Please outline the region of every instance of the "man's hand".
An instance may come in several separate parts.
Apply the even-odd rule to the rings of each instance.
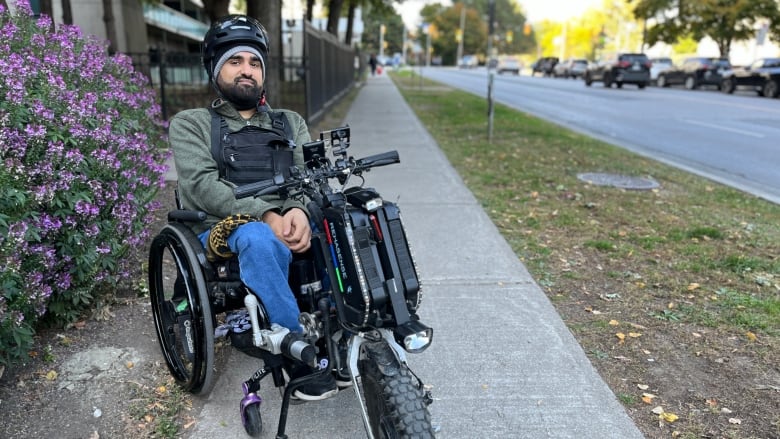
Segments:
[[[292,252],[299,253],[306,251],[310,247],[311,231],[308,218],[304,211],[298,208],[291,209],[282,216],[274,212],[266,212],[263,216],[263,221],[270,226],[274,233]]]

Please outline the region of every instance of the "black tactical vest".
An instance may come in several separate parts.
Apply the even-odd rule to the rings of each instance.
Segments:
[[[293,150],[295,146],[291,128],[285,114],[281,112],[269,112],[272,122],[272,128],[268,129],[252,126],[247,126],[235,132],[229,132],[227,122],[210,107],[212,118],[211,130],[212,156],[218,165],[220,177],[225,179],[237,185],[242,185],[272,178],[278,174],[288,176],[290,167],[293,166]]]

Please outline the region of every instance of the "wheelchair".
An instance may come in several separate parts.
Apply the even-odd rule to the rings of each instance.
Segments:
[[[359,184],[347,187],[348,176],[360,177],[371,168],[400,162],[396,150],[359,159],[347,156],[349,128],[341,128],[329,132],[334,161],[325,158],[324,140],[303,145],[306,167],[292,168],[289,175],[234,188],[236,198],[276,193],[282,196],[306,195],[312,223],[311,247],[305,254],[294,254],[288,281],[301,311],[302,335],[271,323],[260,300],[241,281],[236,258],[210,261],[199,239],[187,224],[205,221],[206,213],[182,209],[177,192],[177,209],[168,213],[168,222],[151,242],[149,258],[149,287],[156,330],[166,364],[179,386],[195,395],[207,395],[215,383],[215,329],[220,315],[245,308],[251,319],[250,341],[231,331],[231,344],[246,354],[263,359],[263,365],[242,384],[243,396],[240,406],[243,425],[250,436],[257,436],[262,428],[259,391],[261,380],[270,374],[283,395],[276,438],[283,439],[290,399],[295,390],[333,372],[337,383],[354,389],[368,437],[433,438],[429,406],[433,400],[429,389],[411,369],[405,355],[424,352],[432,342],[433,329],[421,322],[417,313],[421,298],[420,284],[397,204],[383,200],[375,190]],[[311,370],[300,376],[287,366],[309,365]],[[283,376],[289,368],[293,379]],[[338,181],[336,188],[330,186],[330,180]]]
[[[219,314],[251,307],[258,311],[252,323],[269,332],[273,329],[262,304],[240,278],[237,258],[209,261],[204,248],[195,234],[186,223],[204,221],[207,215],[203,212],[178,209],[168,212],[168,222],[152,240],[149,253],[149,285],[154,323],[164,360],[173,378],[182,389],[196,395],[208,395],[214,386],[215,376],[215,331]],[[231,336],[232,344],[244,353],[263,360],[263,365],[243,385],[244,398],[241,402],[241,416],[245,429],[250,436],[257,436],[262,430],[260,411],[261,398],[256,394],[260,387],[260,380],[271,374],[276,387],[284,389],[282,411],[280,416],[278,437],[285,437],[283,433],[291,394],[296,389],[317,378],[320,373],[331,373],[329,367],[290,381],[283,375],[283,366],[290,363],[283,355],[255,347],[250,338],[237,347]],[[300,263],[308,267],[305,255],[294,255],[291,271],[297,271],[291,278],[293,292],[301,289],[294,283],[301,278]],[[306,363],[313,360],[314,350],[312,346],[299,344],[295,357]]]

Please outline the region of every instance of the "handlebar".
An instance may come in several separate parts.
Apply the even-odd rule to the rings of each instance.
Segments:
[[[366,157],[356,160],[358,167],[366,169],[374,167],[379,167],[397,163],[401,162],[397,151],[394,150]]]
[[[328,166],[324,169],[300,170],[294,172],[292,176],[287,178],[280,174],[275,176],[271,179],[264,180],[233,188],[234,196],[238,199],[254,196],[261,196],[276,192],[285,187],[289,188],[308,179],[321,181],[342,176],[346,170],[354,174],[359,174],[374,167],[386,166],[391,164],[400,163],[399,153],[394,150],[358,159],[346,161],[334,167]]]

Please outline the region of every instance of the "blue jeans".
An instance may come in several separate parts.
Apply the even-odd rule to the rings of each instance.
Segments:
[[[302,328],[298,322],[300,311],[297,303],[288,283],[289,266],[292,259],[292,253],[274,234],[272,230],[267,224],[260,222],[250,222],[240,226],[231,233],[227,240],[230,250],[238,255],[240,275],[243,282],[262,302],[271,321],[289,329],[294,332],[302,332]],[[198,236],[205,248],[210,230],[209,229]]]

